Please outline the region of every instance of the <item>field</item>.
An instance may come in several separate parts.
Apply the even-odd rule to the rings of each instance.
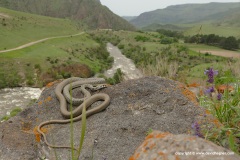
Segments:
[[[53,18],[36,15],[20,12],[10,10],[6,9],[0,7],[0,50],[3,50],[13,48],[30,42],[49,37],[56,36],[61,36],[75,34],[81,32],[81,29],[77,27],[77,25],[73,22],[67,19],[63,19]]]
[[[185,31],[184,30],[184,35],[188,36],[189,35],[204,34],[204,35],[211,34],[215,34],[221,36],[227,37],[229,36],[233,36],[237,38],[240,38],[240,27],[234,26],[219,25],[215,23],[216,24],[209,22],[201,22],[203,23],[189,24],[178,24],[178,26],[183,27],[188,27],[190,28]],[[201,27],[201,31],[200,29]]]

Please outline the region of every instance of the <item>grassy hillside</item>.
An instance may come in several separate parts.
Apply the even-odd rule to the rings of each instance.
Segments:
[[[91,37],[85,33],[75,36],[71,36],[48,40],[23,49],[13,51],[4,53],[0,53],[0,88],[6,87],[27,86],[36,86],[40,87],[51,81],[61,78],[66,78],[73,76],[88,77],[105,70],[111,66],[112,59],[108,57],[109,55],[104,44],[97,42]],[[68,35],[71,35],[82,32],[77,26],[76,24],[69,20],[65,19],[54,18],[36,15],[0,8],[0,50],[4,50],[12,48],[34,41],[48,37]]]
[[[48,16],[62,18],[69,18],[78,21],[79,25],[85,24],[92,28],[104,28],[119,29],[134,30],[133,26],[125,20],[111,12],[107,7],[101,5],[100,1],[94,0],[72,0],[70,1],[62,0],[18,0],[0,0],[0,6],[11,9],[31,13]]]
[[[148,26],[142,28],[142,30],[149,31],[155,31],[159,29],[162,29],[176,31],[183,31],[189,29],[189,27],[181,27],[176,25],[170,24],[164,24],[164,25],[153,23],[155,24],[152,24]]]
[[[184,35],[188,35],[205,34],[203,35],[211,34],[215,34],[221,36],[227,37],[229,36],[233,36],[239,39],[240,37],[240,27],[235,26],[223,25],[217,25],[216,23],[208,22],[201,22],[203,23],[187,24],[181,24],[178,26],[184,27],[188,27],[190,28],[185,31],[184,30]],[[201,31],[200,29],[201,27]]]
[[[229,9],[237,8],[239,7],[239,3],[210,3],[206,4],[190,4],[178,5],[170,6],[164,9],[159,9],[154,11],[142,13],[141,15],[134,19],[130,21],[133,24],[138,27],[142,27],[150,25],[154,23],[161,24],[180,24],[196,22],[203,21],[211,15],[215,15],[215,19],[217,15],[217,17],[221,17],[221,15],[216,14],[218,13],[225,12],[231,10]]]
[[[235,8],[230,10],[226,12],[221,13],[217,14],[219,15],[219,18],[214,21],[216,24],[216,25],[221,26],[231,26],[240,27],[240,7],[237,8]],[[240,6],[240,4],[238,5]]]
[[[105,45],[102,45],[93,40],[88,34],[84,34],[78,36],[63,38],[49,40],[42,43],[31,46],[23,49],[10,52],[2,53],[0,55],[0,88],[5,87],[13,87],[21,85],[35,86],[39,87],[47,83],[55,80],[61,78],[67,78],[71,76],[89,77],[94,75],[96,73],[102,72],[108,68],[112,62],[112,59],[108,57],[110,55],[106,50]]]
[[[66,35],[75,34],[81,32],[81,29],[77,27],[75,23],[67,19],[63,19],[47,17],[43,16],[35,15],[27,13],[15,11],[7,9],[1,8],[0,6],[0,50],[3,50],[16,47],[27,43],[48,37]]]

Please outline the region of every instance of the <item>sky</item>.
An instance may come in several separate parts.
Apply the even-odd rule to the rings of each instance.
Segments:
[[[158,9],[166,8],[167,6],[179,4],[194,3],[200,3],[219,2],[240,2],[240,0],[100,0],[103,6],[104,5],[108,7],[108,8],[116,14],[120,16],[137,16],[144,12],[151,11]]]

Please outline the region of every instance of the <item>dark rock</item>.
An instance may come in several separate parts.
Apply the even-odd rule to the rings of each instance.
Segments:
[[[210,130],[214,127],[218,127],[222,125],[206,110],[198,106],[196,100],[193,95],[180,83],[168,79],[157,77],[146,77],[136,80],[130,80],[114,86],[112,86],[100,91],[109,94],[111,99],[111,103],[105,111],[96,114],[87,118],[87,129],[82,152],[80,158],[82,160],[90,160],[92,156],[94,160],[100,160],[105,159],[109,160],[122,159],[128,159],[145,138],[146,134],[151,130],[158,130],[175,134],[193,134],[191,126],[194,122],[198,122],[203,130]],[[55,152],[58,157],[63,160],[70,159],[71,152],[67,149],[52,149],[36,141],[36,137],[33,131],[35,127],[44,121],[52,119],[63,119],[59,110],[59,103],[54,93],[57,83],[53,83],[46,87],[38,101],[34,105],[20,113],[19,115],[11,119],[12,123],[6,122],[0,124],[0,159],[7,157],[8,160],[25,159],[37,159],[46,155],[49,159],[54,159]],[[70,145],[70,124],[61,125],[57,124],[47,126],[47,137],[50,143],[57,145]],[[73,123],[74,129],[74,143],[79,145],[79,141],[81,126],[81,121]],[[74,95],[79,95],[78,89],[74,90]]]

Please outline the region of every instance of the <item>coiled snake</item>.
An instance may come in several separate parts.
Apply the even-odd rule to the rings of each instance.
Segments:
[[[65,120],[51,120],[43,122],[39,125],[37,129],[39,133],[43,136],[44,141],[49,147],[56,148],[72,148],[69,146],[59,146],[50,144],[47,140],[46,136],[41,130],[42,127],[46,125],[53,124],[64,124],[72,122],[70,118],[72,113],[68,111],[66,98],[64,96],[65,95],[69,101],[71,99],[69,92],[69,88],[74,88],[81,87],[81,93],[82,91],[85,97],[84,103],[83,104],[83,99],[77,99],[73,98],[72,100],[73,104],[77,104],[82,103],[81,105],[80,105],[72,111],[73,119],[73,123],[82,119],[82,115],[81,115],[83,107],[85,106],[87,108],[97,101],[103,101],[100,105],[94,108],[87,111],[86,110],[86,115],[87,117],[103,110],[109,105],[110,101],[110,97],[106,94],[102,93],[98,93],[91,96],[91,95],[85,88],[95,89],[93,90],[100,89],[106,87],[105,85],[99,85],[96,87],[94,87],[90,84],[101,84],[105,82],[106,81],[102,78],[92,78],[84,79],[76,77],[72,77],[72,78],[67,79],[58,84],[55,90],[55,93],[60,103],[60,111],[62,115],[62,116],[66,118]],[[64,87],[64,95],[62,93]]]

